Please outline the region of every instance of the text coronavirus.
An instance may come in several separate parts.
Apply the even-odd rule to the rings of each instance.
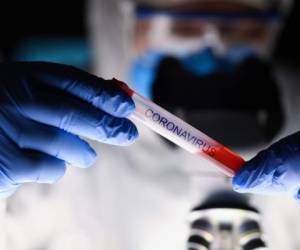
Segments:
[[[145,116],[153,122],[154,122],[161,126],[180,138],[181,139],[197,147],[204,152],[209,155],[213,157],[216,152],[216,148],[194,135],[190,132],[176,124],[176,122],[172,121],[155,111],[150,108],[145,110]]]

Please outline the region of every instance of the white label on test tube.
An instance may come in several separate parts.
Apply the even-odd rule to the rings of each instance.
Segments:
[[[159,134],[173,142],[179,146],[194,154],[199,154],[208,157],[209,159],[213,159],[217,166],[228,176],[232,176],[241,168],[245,161],[239,156],[224,146],[193,127],[169,112],[147,99],[134,92],[124,83],[114,79],[116,84],[129,94],[132,98],[136,106],[136,110],[131,117],[141,122],[148,127]]]

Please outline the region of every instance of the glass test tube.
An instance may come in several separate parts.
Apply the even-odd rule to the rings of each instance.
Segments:
[[[218,142],[193,127],[169,112],[147,99],[138,94],[132,90],[124,83],[113,78],[115,84],[116,84],[127,93],[131,96],[137,108],[130,118],[137,120],[154,131],[181,147],[194,154],[198,154],[206,157],[214,161],[215,165],[219,167],[222,172],[231,177],[244,165],[245,161],[238,155]]]

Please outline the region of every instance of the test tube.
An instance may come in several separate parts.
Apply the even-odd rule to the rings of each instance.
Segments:
[[[114,83],[131,96],[135,104],[136,108],[135,112],[131,116],[132,120],[135,120],[139,121],[146,126],[162,136],[188,151],[194,154],[198,154],[212,160],[219,169],[225,174],[230,177],[233,177],[238,170],[244,165],[245,161],[240,156],[221,144],[185,122],[179,118],[167,111],[151,101],[140,95],[128,87],[128,85],[116,79],[113,79]]]

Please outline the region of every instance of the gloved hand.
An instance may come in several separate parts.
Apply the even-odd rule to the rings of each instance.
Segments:
[[[95,161],[96,153],[80,136],[110,144],[119,145],[127,145],[132,143],[138,136],[136,127],[126,118],[135,108],[134,104],[130,97],[115,86],[112,82],[101,79],[72,67],[63,65],[37,62],[38,63],[16,63],[0,64],[0,196],[6,196],[11,194],[23,183],[31,182],[46,183],[54,183],[63,176],[67,163],[82,167],[88,167]]]
[[[286,192],[291,193],[295,198],[300,200],[300,132],[299,132],[281,140],[262,152],[245,164],[233,179],[234,190],[243,193],[251,193],[270,194]]]

